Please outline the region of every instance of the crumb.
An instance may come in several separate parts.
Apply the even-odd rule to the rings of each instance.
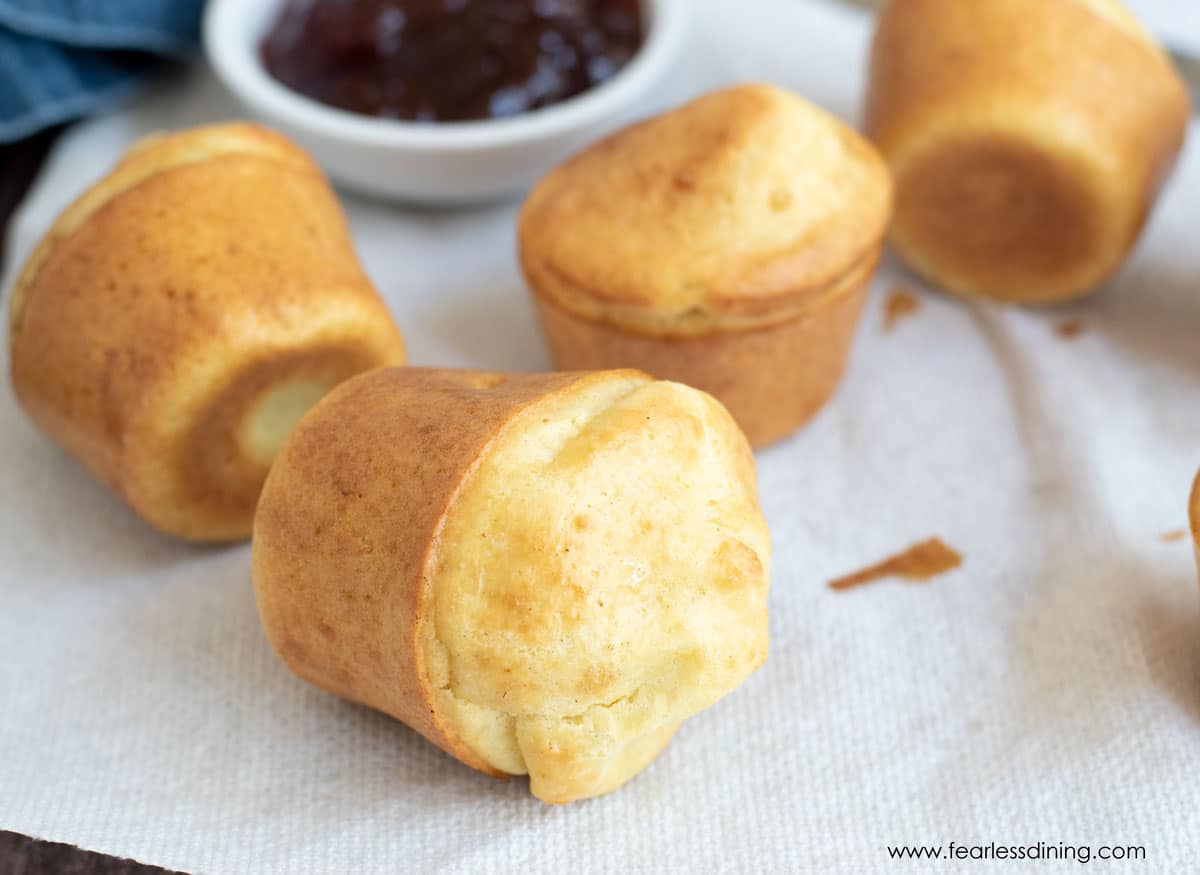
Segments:
[[[1164,533],[1160,536],[1160,540],[1164,543],[1171,543],[1183,540],[1189,535],[1188,531],[1183,529],[1179,529]]]
[[[919,543],[898,554],[855,573],[829,582],[829,588],[836,590],[845,590],[890,577],[896,577],[915,582],[926,581],[961,566],[964,557],[937,537]]]
[[[1067,340],[1073,340],[1079,337],[1084,331],[1084,323],[1080,320],[1074,319],[1060,321],[1056,324],[1054,329],[1056,334],[1060,339]]]
[[[920,307],[920,299],[912,292],[901,286],[893,288],[885,304],[884,323],[884,330],[890,332],[904,319],[916,313]]]

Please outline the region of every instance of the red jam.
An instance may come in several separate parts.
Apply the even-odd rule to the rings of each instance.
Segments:
[[[289,0],[262,43],[260,52],[268,72],[287,87],[325,104],[364,115],[429,122],[508,117],[558,103],[605,82],[629,62],[642,43],[643,31],[639,0]]]

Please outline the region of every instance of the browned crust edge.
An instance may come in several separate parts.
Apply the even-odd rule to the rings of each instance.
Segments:
[[[628,330],[657,335],[695,335],[717,330],[750,330],[790,319],[825,295],[877,249],[886,232],[892,213],[892,181],[886,163],[874,144],[853,128],[830,116],[851,162],[865,169],[860,187],[843,199],[843,209],[820,224],[802,222],[793,228],[789,241],[776,247],[741,251],[736,244],[725,247],[723,259],[737,268],[717,284],[709,278],[694,278],[706,291],[700,300],[664,307],[647,289],[631,284],[589,278],[579,265],[564,262],[564,256],[547,252],[541,236],[571,224],[569,215],[556,208],[562,193],[575,188],[575,176],[591,174],[590,160],[625,149],[624,141],[639,131],[693,111],[702,103],[742,93],[744,102],[754,105],[763,102],[761,91],[786,92],[762,83],[746,83],[708,93],[665,113],[643,120],[617,131],[551,170],[534,188],[523,205],[518,218],[518,250],[527,275],[540,274],[541,293],[555,299],[560,307],[588,318],[603,319]],[[736,148],[737,137],[746,135],[736,130],[713,148]],[[670,177],[678,168],[669,165],[654,167],[654,174]],[[788,96],[822,115],[828,114],[794,94]],[[637,233],[610,225],[615,234]],[[682,190],[691,190],[695,183],[685,182]],[[588,210],[587,200],[575,210]]]
[[[1200,567],[1200,474],[1198,474],[1193,484],[1189,502],[1189,523],[1197,557],[1198,567]]]
[[[560,266],[534,256],[531,247],[522,245],[520,249],[521,267],[533,294],[583,319],[609,325],[629,334],[670,341],[700,339],[711,335],[758,331],[800,318],[820,309],[850,286],[854,285],[865,270],[874,271],[879,259],[882,237],[880,232],[854,261],[835,275],[807,285],[797,286],[790,293],[770,299],[736,299],[737,306],[724,311],[711,307],[694,307],[682,313],[663,313],[653,317],[641,308],[616,306],[591,287]],[[770,269],[779,275],[792,273],[786,259]],[[582,300],[596,305],[590,309],[578,307]]]
[[[562,306],[556,299],[533,292],[534,303],[555,364],[561,370],[593,370],[630,366],[659,378],[684,383],[709,393],[727,407],[755,449],[770,445],[800,428],[819,412],[834,394],[844,372],[863,307],[881,255],[880,246],[830,292],[789,320],[753,329],[711,332],[700,336],[653,336],[578,315]]]

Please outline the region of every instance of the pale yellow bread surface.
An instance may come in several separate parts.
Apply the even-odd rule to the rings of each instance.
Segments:
[[[613,790],[635,771],[620,764],[643,743],[657,750],[656,738],[738,685],[766,656],[767,531],[757,506],[752,465],[743,440],[725,411],[710,397],[677,384],[634,379],[605,383],[536,405],[511,422],[449,510],[435,578],[430,666],[446,712],[455,715],[463,739],[500,771],[531,774],[533,793],[552,802]]]
[[[1165,54],[1125,8],[1111,0],[988,0],[972,4],[951,0],[890,0],[880,13],[874,40],[866,115],[867,131],[886,156],[896,181],[896,213],[891,236],[901,255],[923,274],[949,291],[1027,303],[1048,303],[1091,292],[1121,265],[1137,238],[1181,148],[1190,111],[1187,90]]]
[[[467,764],[493,775],[529,774],[533,793],[547,802],[564,802],[608,792],[628,780],[655,757],[681,722],[734,688],[766,658],[770,539],[758,504],[753,462],[745,440],[722,407],[703,393],[630,371],[587,374],[502,375],[421,369],[386,369],[349,380],[316,405],[290,436],[268,478],[254,528],[254,581],[264,630],[286,663],[313,683],[397,717]]]
[[[765,84],[735,86],[706,95],[679,108],[616,133],[553,170],[532,191],[522,211],[519,228],[521,260],[535,292],[582,316],[649,335],[689,336],[775,324],[794,317],[870,256],[886,228],[890,206],[890,185],[886,168],[872,146],[844,124],[797,96]]]
[[[230,124],[153,137],[135,146],[117,168],[66,210],[37,247],[18,280],[10,307],[12,379],[18,398],[34,422],[122,496],[138,514],[163,531],[193,540],[227,540],[248,536],[257,495],[271,458],[296,419],[316,398],[347,377],[368,368],[404,362],[404,345],[386,307],[360,269],[339,204],[319,170],[304,152],[277,135],[252,125]]]

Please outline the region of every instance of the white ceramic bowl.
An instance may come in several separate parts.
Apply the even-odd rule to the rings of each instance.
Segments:
[[[304,145],[338,182],[368,195],[404,201],[452,205],[489,200],[521,191],[570,153],[599,136],[630,110],[667,69],[682,44],[690,0],[642,0],[648,33],[639,53],[610,81],[559,104],[507,119],[448,123],[416,123],[369,117],[331,108],[294,92],[270,76],[260,62],[259,43],[284,0],[209,0],[204,17],[204,49],[216,73],[252,113]]]

